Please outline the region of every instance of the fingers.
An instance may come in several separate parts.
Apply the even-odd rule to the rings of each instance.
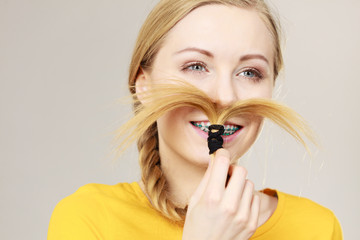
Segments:
[[[226,178],[229,167],[229,155],[230,155],[228,151],[223,149],[219,149],[212,157],[211,161],[206,171],[204,176],[201,181],[196,190],[193,194],[189,203],[189,211],[192,207],[192,205],[199,201],[201,197],[206,196],[214,199],[218,197],[219,201],[223,191],[225,187]],[[218,178],[222,179],[220,182]]]
[[[230,166],[230,155],[228,151],[224,149],[219,149],[214,157],[198,187],[193,195],[189,204],[184,230],[185,237],[193,231],[192,226],[196,226],[195,231],[201,235],[205,233],[209,236],[219,237],[219,239],[249,239],[255,231],[257,227],[260,209],[260,197],[254,194],[254,185],[251,181],[246,179],[247,175],[247,170],[240,166]],[[204,228],[199,228],[199,226],[204,226]],[[193,237],[190,239],[199,239]]]
[[[225,186],[229,169],[230,163],[230,155],[228,151],[224,149],[220,149],[218,150],[217,150],[211,166],[208,183],[205,190],[205,194],[210,198],[209,201],[219,202],[221,199],[225,190]]]
[[[243,194],[243,191],[245,186],[247,174],[247,170],[245,168],[238,166],[231,166],[230,169],[229,174],[230,172],[230,178],[225,191],[223,200],[223,204],[229,208],[234,208],[237,210],[240,203],[240,200]]]
[[[258,225],[258,224],[260,209],[260,196],[255,194],[253,197],[251,207],[251,212],[249,220],[249,227],[254,233],[256,229]]]
[[[245,186],[244,187],[243,194],[242,194],[239,206],[239,214],[242,216],[237,216],[240,218],[240,222],[246,222],[249,220],[251,211],[252,201],[253,199],[254,185],[250,180],[246,180]]]
[[[252,194],[252,199],[250,204],[250,208],[249,215],[247,215],[239,211],[240,214],[235,217],[234,222],[236,226],[240,227],[241,230],[235,239],[250,239],[253,234],[255,233],[258,226],[259,215],[260,211],[260,197],[256,194]]]
[[[240,166],[231,166],[229,171],[230,175],[230,179],[227,186],[225,191],[224,196],[222,203],[222,207],[227,213],[234,214],[234,225],[238,227],[243,229],[246,236],[251,236],[256,230],[258,223],[259,216],[260,210],[260,197],[254,193],[254,185],[251,181],[246,179],[247,175],[247,170]]]

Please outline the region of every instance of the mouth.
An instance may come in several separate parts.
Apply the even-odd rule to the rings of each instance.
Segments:
[[[229,123],[224,125],[224,130],[225,130],[223,134],[221,135],[226,136],[230,136],[234,134],[238,131],[242,129],[243,128],[241,125],[237,125]],[[209,126],[211,125],[209,121],[191,121],[191,124],[196,127],[203,131],[203,132],[208,133],[209,131]]]

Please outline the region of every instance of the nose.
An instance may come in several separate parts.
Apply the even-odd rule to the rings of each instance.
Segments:
[[[209,96],[213,101],[215,103],[221,107],[226,107],[237,101],[238,96],[237,96],[235,87],[232,80],[231,76],[222,76],[224,77],[219,77],[214,80],[212,85],[211,88]]]

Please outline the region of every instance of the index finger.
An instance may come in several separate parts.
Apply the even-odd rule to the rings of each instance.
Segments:
[[[210,195],[208,196],[218,196],[216,197],[222,196],[223,192],[224,192],[230,164],[230,155],[229,151],[222,148],[216,151],[211,166],[208,183],[206,187],[205,193]]]

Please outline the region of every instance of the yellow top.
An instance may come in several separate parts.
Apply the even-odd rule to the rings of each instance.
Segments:
[[[163,240],[181,239],[182,233],[182,227],[169,221],[152,208],[148,200],[137,183],[120,183],[115,185],[89,184],[80,188],[73,194],[61,200],[55,208],[50,221],[48,233],[48,240],[90,239],[132,239]],[[305,198],[294,196],[270,189],[264,189],[265,194],[278,196],[278,205],[274,213],[266,223],[259,227],[251,239],[258,240],[268,239],[285,240],[302,240],[306,239],[327,240],[343,240],[340,224],[331,211]]]

